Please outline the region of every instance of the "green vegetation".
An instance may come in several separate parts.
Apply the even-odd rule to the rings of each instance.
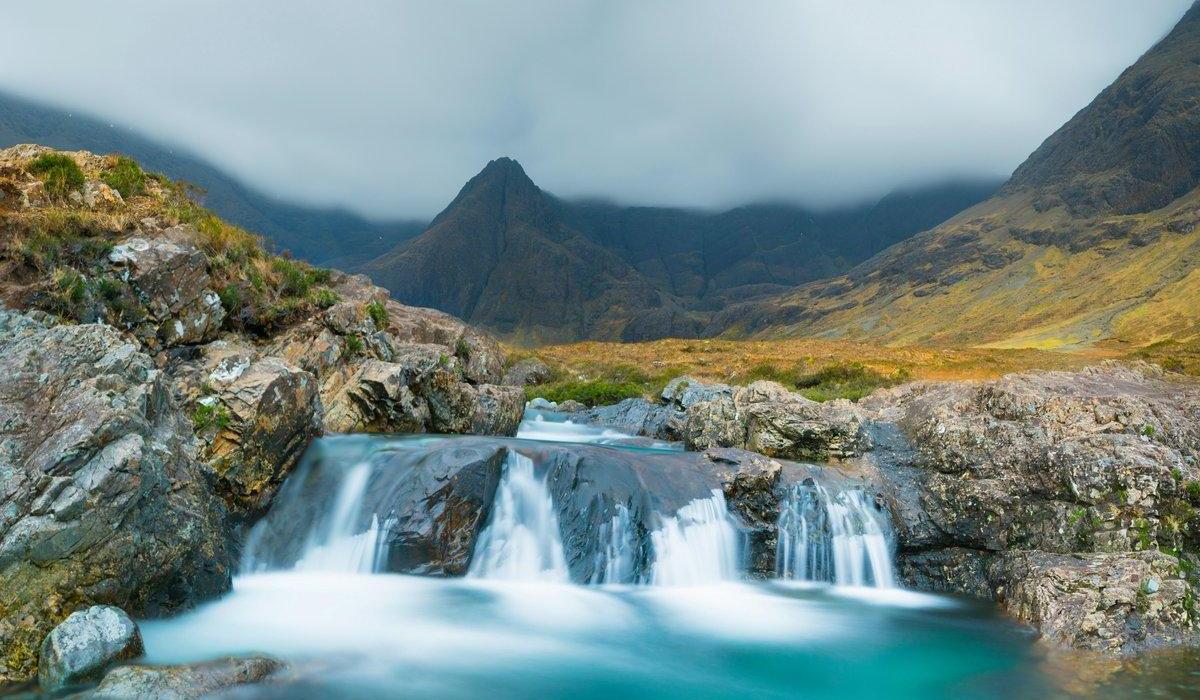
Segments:
[[[198,433],[207,431],[212,428],[219,432],[229,424],[231,417],[227,408],[219,403],[205,404],[201,403],[196,408],[192,415],[195,431]]]
[[[86,177],[76,162],[69,156],[59,153],[46,153],[30,161],[27,168],[31,173],[39,176],[43,181],[47,194],[53,197],[64,198],[72,191],[80,190],[84,185]]]
[[[123,156],[115,158],[115,163],[109,168],[100,174],[100,180],[121,194],[123,198],[127,199],[144,191],[146,176],[139,165],[131,159]]]
[[[528,400],[539,396],[551,401],[558,402],[574,400],[591,407],[616,403],[624,399],[644,396],[644,385],[632,382],[616,383],[601,379],[591,380],[565,381],[549,384],[526,387],[526,396]]]
[[[460,338],[456,341],[455,348],[455,353],[457,356],[465,358],[469,356],[470,352],[470,347],[465,338]]]
[[[911,376],[907,370],[899,369],[887,376],[858,362],[841,362],[823,368],[814,373],[802,376],[796,380],[795,385],[806,398],[822,402],[842,397],[855,402],[868,395],[877,388],[893,386],[910,380]]]
[[[362,354],[365,350],[365,344],[361,337],[357,335],[349,335],[344,338],[345,343],[342,352],[342,358],[345,360]]]
[[[313,291],[312,297],[313,303],[320,308],[326,309],[337,303],[340,299],[337,293],[327,287],[319,287]]]
[[[383,330],[387,328],[388,322],[388,313],[384,304],[377,300],[373,300],[366,305],[366,311],[369,317],[373,322],[377,329]]]

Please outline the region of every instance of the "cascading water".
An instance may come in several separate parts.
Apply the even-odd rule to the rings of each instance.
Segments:
[[[739,533],[728,512],[724,496],[720,490],[713,489],[711,498],[694,500],[679,510],[675,516],[663,519],[662,526],[650,536],[655,557],[651,572],[651,582],[657,585],[694,585],[731,580],[737,576],[740,562]]]
[[[568,582],[569,578],[559,526],[552,499],[544,482],[535,477],[533,460],[511,450],[506,458],[502,479],[498,487],[490,522],[480,535],[468,573],[468,578],[561,582]]]
[[[618,504],[614,515],[609,522],[601,526],[599,534],[599,541],[604,543],[603,551],[597,552],[592,576],[589,583],[595,584],[628,582],[634,579],[636,572],[636,563],[637,545],[631,513],[624,504]]]
[[[362,573],[372,573],[379,568],[381,527],[377,516],[372,515],[369,527],[362,531],[359,526],[360,506],[371,475],[371,464],[360,462],[353,465],[342,477],[331,512],[309,531],[301,556],[293,568],[298,571],[320,571]],[[248,542],[243,557],[242,572],[260,571],[270,568],[258,553],[258,538],[252,536]]]
[[[861,489],[848,489],[832,495],[819,484],[793,486],[782,505],[778,525],[776,572],[779,577],[807,581],[822,581],[843,585],[889,588],[895,585],[890,549],[883,527],[875,510],[868,505]]]

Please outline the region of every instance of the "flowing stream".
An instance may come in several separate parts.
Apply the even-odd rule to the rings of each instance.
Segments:
[[[319,440],[246,541],[240,574],[225,597],[176,618],[142,623],[151,662],[190,662],[227,654],[266,652],[289,660],[294,667],[282,684],[244,687],[237,697],[372,698],[567,698],[937,698],[1046,697],[1050,691],[1026,632],[995,617],[990,606],[896,588],[886,518],[859,489],[802,484],[791,487],[779,510],[775,581],[754,581],[748,574],[747,536],[718,488],[686,497],[688,481],[646,499],[622,484],[626,474],[656,485],[661,461],[685,457],[674,446],[648,445],[628,435],[534,415],[521,429],[521,439],[345,436]],[[473,493],[493,493],[461,577],[385,573],[402,569],[438,573],[410,563],[445,559],[448,572],[460,553],[455,537],[418,540],[443,553],[413,555],[413,533],[466,517],[461,509]],[[421,490],[462,488],[427,514],[393,506],[412,496],[414,476],[424,474]],[[437,475],[447,460],[474,465],[449,479]]]

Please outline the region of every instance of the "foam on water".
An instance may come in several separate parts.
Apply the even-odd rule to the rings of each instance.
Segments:
[[[723,492],[713,488],[711,498],[693,500],[671,517],[664,518],[661,526],[651,537],[654,554],[651,578],[653,584],[671,586],[716,583],[738,577],[741,561],[738,531],[728,512]]]

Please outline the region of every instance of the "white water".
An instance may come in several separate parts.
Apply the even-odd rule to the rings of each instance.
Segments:
[[[796,485],[782,504],[778,523],[777,574],[780,578],[807,581],[824,581],[847,586],[871,586],[891,589],[895,584],[891,553],[883,528],[875,511],[867,503],[863,492],[859,489],[849,489],[832,495],[820,485],[810,486]]]
[[[568,582],[569,578],[558,521],[551,496],[544,482],[536,477],[532,459],[511,450],[507,456],[501,481],[498,487],[489,524],[480,535],[468,573],[469,578],[529,581]]]
[[[672,517],[664,518],[661,527],[650,536],[655,557],[651,573],[652,584],[669,586],[705,584],[731,580],[737,577],[740,567],[739,534],[727,510],[725,499],[721,491],[713,488],[711,498],[693,500]]]
[[[614,583],[624,583],[632,580],[636,572],[636,542],[630,510],[624,505],[619,503],[616,507],[617,512],[609,522],[600,527],[599,538],[606,543],[603,553],[598,551],[590,584]]]
[[[553,442],[564,442],[640,446],[660,449],[681,450],[680,444],[644,438],[603,426],[576,422],[563,413],[531,408],[526,410],[525,417],[518,427],[516,438]]]

